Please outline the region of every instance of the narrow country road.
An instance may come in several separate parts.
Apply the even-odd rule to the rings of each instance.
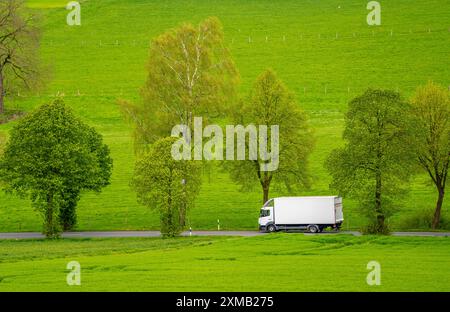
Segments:
[[[84,231],[82,232],[66,232],[62,234],[62,238],[110,238],[133,237],[160,237],[160,231]],[[251,236],[264,235],[265,233],[254,231],[193,231],[191,236]],[[12,233],[0,232],[0,239],[35,239],[46,238],[43,234],[36,232],[18,232]],[[191,233],[183,231],[182,236],[189,236]]]
[[[87,231],[85,232],[66,232],[62,234],[62,237],[67,238],[109,238],[132,237],[160,237],[160,231]],[[192,236],[246,236],[246,237],[263,235],[267,235],[269,234],[256,231],[193,231]],[[0,239],[41,239],[46,237],[39,232],[18,232],[12,233],[0,233]],[[446,237],[450,237],[450,232],[393,232],[392,236],[425,236]],[[357,236],[361,236],[361,233],[356,231],[342,231],[340,232],[326,232],[315,234],[299,232],[288,232],[293,234],[316,235],[330,235],[345,234]],[[189,236],[190,232],[183,232],[181,236]]]

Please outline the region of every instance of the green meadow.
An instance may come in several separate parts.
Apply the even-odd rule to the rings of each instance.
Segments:
[[[78,209],[78,230],[119,230],[159,229],[159,215],[136,203],[136,197],[129,185],[135,159],[130,126],[122,118],[117,103],[120,98],[140,102],[140,90],[146,79],[145,67],[150,40],[165,31],[186,22],[196,23],[209,16],[217,16],[223,24],[226,40],[241,76],[240,92],[245,95],[255,79],[264,69],[271,67],[295,94],[299,104],[309,115],[316,139],[316,147],[309,163],[315,181],[311,189],[294,195],[324,195],[334,193],[327,188],[331,179],[323,167],[324,160],[332,149],[342,144],[343,117],[349,100],[369,87],[399,90],[405,98],[410,97],[416,87],[431,80],[446,86],[450,86],[450,0],[382,1],[382,26],[368,26],[366,22],[366,2],[357,0],[340,1],[196,0],[151,1],[147,0],[81,0],[81,26],[66,25],[66,1],[28,0],[28,6],[42,14],[43,31],[41,54],[52,71],[47,87],[40,92],[7,98],[7,107],[28,111],[61,95],[80,117],[101,132],[112,153],[114,168],[111,184],[100,194],[84,193]],[[444,240],[413,239],[409,242],[392,238],[399,253],[389,254],[384,239],[341,239],[351,245],[336,241],[338,254],[323,271],[313,266],[313,256],[301,254],[285,254],[290,247],[283,247],[283,241],[296,246],[296,238],[289,236],[275,236],[271,238],[216,239],[208,245],[186,243],[194,253],[188,256],[170,248],[144,254],[111,251],[112,256],[80,255],[90,270],[85,274],[86,284],[80,289],[123,289],[119,282],[122,273],[137,279],[136,290],[141,286],[162,290],[170,288],[170,278],[177,280],[184,261],[192,260],[197,269],[180,277],[177,289],[188,289],[195,280],[199,289],[256,289],[258,284],[265,289],[317,289],[319,281],[305,281],[308,274],[318,273],[336,289],[365,289],[365,263],[372,257],[368,252],[368,246],[375,246],[379,256],[396,260],[386,268],[387,273],[404,264],[404,271],[398,275],[386,275],[385,290],[425,290],[435,286],[448,291],[450,286],[432,278],[449,274],[438,269],[449,261],[442,259],[434,264],[435,274],[427,278],[420,269],[425,258],[416,261],[405,254],[417,250],[425,255],[428,244],[437,255],[443,253]],[[256,229],[262,194],[258,188],[245,194],[215,165],[205,173],[201,193],[188,219],[193,229],[214,229],[219,218],[222,229]],[[42,223],[39,213],[31,208],[30,202],[0,192],[0,231],[41,231]],[[393,229],[412,229],[407,221],[421,211],[433,208],[436,197],[435,190],[424,174],[418,174],[411,182],[410,192],[401,203],[402,209],[391,221]],[[60,289],[54,277],[64,271],[62,265],[65,259],[45,259],[29,262],[10,259],[0,265],[10,272],[18,271],[29,272],[36,265],[35,277],[17,276],[18,280],[34,280],[29,289]],[[281,273],[281,284],[274,286],[263,270],[275,259],[282,262],[298,258],[299,264],[295,266],[297,283],[289,283],[290,269]],[[344,198],[345,229],[357,229],[365,224],[354,201]],[[180,267],[169,272],[171,277],[165,280],[152,269],[152,261],[161,261],[167,255]],[[49,248],[63,248],[80,244],[103,245],[104,241],[39,242]],[[319,239],[298,238],[300,245],[326,255],[332,251],[317,248],[323,244]],[[139,269],[148,264],[158,283],[146,283],[147,275],[141,276]],[[133,270],[128,271],[128,264],[116,273],[109,272],[108,267],[123,261],[132,265]],[[265,239],[278,245],[270,256],[261,247]],[[0,244],[18,250],[30,242],[3,242]],[[241,281],[238,272],[247,272],[252,266],[254,277]],[[7,287],[18,290],[25,287],[14,277]],[[13,124],[0,125],[0,134],[6,135]],[[443,203],[444,218],[450,219],[448,200]],[[233,246],[242,249],[242,256],[230,251]],[[203,263],[216,264],[210,269],[204,269]],[[270,196],[287,195],[273,190]],[[251,260],[251,255],[257,255],[257,266]],[[248,250],[244,247],[249,242],[255,245]],[[227,274],[221,271],[224,267],[230,268]],[[239,277],[229,284],[231,276]],[[33,258],[36,253],[23,256]],[[142,244],[155,244],[151,240]]]
[[[335,235],[320,235],[312,236],[281,233],[256,237],[189,237],[173,239],[145,238],[102,239],[80,240],[0,241],[0,291],[296,291],[450,291],[450,260],[448,256],[450,252],[449,238],[387,237]],[[70,271],[65,267],[73,260],[80,263],[81,286],[68,286],[65,279]],[[369,261],[377,261],[380,265],[381,285],[368,286],[366,278],[371,269],[366,268]]]

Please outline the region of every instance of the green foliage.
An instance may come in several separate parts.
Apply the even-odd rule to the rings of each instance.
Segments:
[[[361,227],[360,230],[362,234],[372,234],[389,235],[390,233],[390,228],[388,223],[384,222],[385,218],[385,215],[382,215],[383,219],[382,218],[383,222],[379,222],[378,219],[380,215],[380,214],[373,215],[373,213],[369,211],[370,218],[370,222],[367,224]]]
[[[397,92],[369,89],[363,94],[350,101],[348,111],[346,115],[343,137],[346,142],[344,147],[332,151],[325,164],[333,179],[331,187],[339,191],[342,195],[357,199],[361,208],[370,221],[366,230],[370,233],[388,233],[388,227],[386,221],[400,206],[399,197],[406,191],[405,187],[414,167],[414,134],[412,130],[412,122],[409,116],[409,105],[401,99]]]
[[[172,137],[157,140],[151,147],[150,151],[141,159],[137,161],[132,184],[137,194],[139,202],[148,207],[158,211],[160,215],[161,231],[162,235],[171,237],[180,233],[183,229],[186,223],[186,216],[188,211],[194,205],[194,201],[199,192],[201,183],[201,163],[196,161],[174,160],[171,154],[172,144],[178,140]]]
[[[6,135],[4,133],[0,132],[0,156],[2,155],[4,147],[6,143]]]
[[[432,228],[434,217],[435,209],[422,209],[404,217],[401,222],[401,227],[405,229],[412,230],[428,230]],[[440,217],[438,228],[444,230],[450,230],[450,219],[448,213],[446,214],[442,214]]]
[[[77,223],[77,216],[76,209],[78,202],[80,199],[80,193],[78,190],[66,189],[63,194],[61,201],[60,209],[59,214],[59,222],[62,229],[66,231],[74,229]]]
[[[100,192],[102,188],[106,187],[109,183],[112,170],[112,161],[109,155],[109,148],[103,144],[103,139],[101,135],[96,132],[93,128],[89,128],[88,139],[86,143],[89,150],[92,153],[97,156],[98,174],[97,180],[93,183],[87,184],[81,188],[77,185],[68,184],[64,189],[62,194],[59,218],[60,224],[63,230],[71,230],[77,225],[77,217],[76,208],[81,196],[81,191],[86,190],[91,190],[96,192]]]
[[[413,106],[412,112],[416,120],[415,127],[417,131],[417,157],[419,164],[432,180],[438,193],[438,197],[431,227],[435,229],[439,227],[440,221],[441,210],[444,198],[445,191],[450,159],[450,92],[443,87],[430,82],[426,85],[418,88],[412,100]]]
[[[258,160],[228,161],[223,164],[230,173],[232,180],[240,184],[246,191],[251,190],[258,184],[262,187],[263,195],[263,202],[268,200],[270,186],[272,182],[280,188],[284,187],[290,192],[298,191],[300,187],[309,187],[311,182],[308,167],[308,158],[312,150],[313,143],[312,132],[309,127],[306,114],[302,111],[295,100],[294,96],[272,70],[267,70],[258,77],[248,98],[239,105],[234,107],[232,114],[234,122],[245,126],[251,124],[258,126],[263,125],[267,126],[268,147],[270,148],[272,140],[270,126],[279,125],[279,151],[278,168],[273,171],[263,171],[261,166],[269,162],[262,159],[258,152]],[[246,142],[246,155],[249,156],[249,146]]]
[[[35,206],[44,216],[44,233],[49,237],[57,237],[60,231],[60,225],[58,221],[59,213],[67,204],[67,200],[75,198],[68,196],[68,191],[79,193],[83,190],[92,190],[98,192],[109,183],[112,167],[112,160],[109,156],[109,148],[103,144],[101,135],[78,119],[66,105],[59,99],[52,103],[41,106],[15,124],[10,133],[10,138],[6,145],[3,156],[0,160],[0,179],[4,182],[6,191],[13,192],[21,196],[30,198]]]
[[[167,31],[152,41],[147,69],[147,81],[142,90],[143,100],[142,105],[135,105],[125,102],[121,102],[121,107],[127,117],[133,122],[137,150],[142,149],[159,138],[170,136],[172,127],[178,124],[184,124],[192,127],[193,118],[197,116],[212,117],[220,115],[223,106],[229,104],[235,93],[235,87],[238,81],[238,74],[227,48],[224,46],[222,26],[217,18],[208,18],[195,27],[190,24],[185,24],[175,29]]]
[[[24,115],[24,112],[16,109],[5,109],[3,113],[1,114],[0,115],[0,124],[5,124],[9,122],[13,121],[19,118],[23,115]]]

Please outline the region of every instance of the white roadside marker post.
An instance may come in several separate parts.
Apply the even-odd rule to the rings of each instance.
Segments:
[[[220,221],[221,220],[217,219],[217,230],[220,231]]]

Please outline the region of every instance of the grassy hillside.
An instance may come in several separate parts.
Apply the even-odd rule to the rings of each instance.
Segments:
[[[134,164],[133,146],[130,136],[130,128],[122,119],[116,103],[119,98],[138,101],[140,88],[145,80],[145,67],[150,39],[167,30],[184,22],[196,23],[209,16],[218,16],[223,24],[227,41],[242,77],[241,91],[245,94],[261,70],[271,66],[296,94],[299,103],[310,115],[317,139],[317,144],[310,164],[315,178],[313,189],[302,194],[330,194],[328,187],[330,180],[323,167],[324,160],[332,148],[340,145],[344,114],[348,100],[369,87],[389,88],[401,91],[408,98],[416,87],[430,80],[450,86],[449,54],[450,50],[450,0],[391,1],[382,3],[382,25],[374,28],[367,25],[365,3],[357,0],[288,1],[242,0],[227,1],[195,0],[176,0],[168,2],[143,0],[81,0],[82,27],[70,27],[66,25],[65,1],[28,0],[30,7],[41,12],[44,18],[44,35],[42,43],[42,56],[52,67],[52,79],[45,92],[7,100],[7,106],[29,110],[37,105],[53,100],[56,94],[63,95],[65,100],[82,118],[101,132],[111,149],[114,162],[113,183],[100,194],[85,193],[79,205],[79,230],[130,229],[156,229],[160,218],[156,214],[137,204],[129,183]],[[219,218],[223,229],[255,229],[262,195],[257,188],[253,193],[242,193],[229,179],[227,174],[215,170],[205,175],[203,187],[195,208],[189,216],[193,229],[214,229]],[[0,197],[0,231],[28,231],[41,229],[41,219],[28,202],[2,193]],[[427,182],[425,175],[419,175],[413,182],[404,208],[393,220],[394,226],[401,227],[403,220],[417,211],[433,207],[435,199],[434,189]],[[358,228],[363,222],[354,202],[345,199],[344,206],[346,219],[344,228]],[[6,134],[11,124],[0,126],[0,132]],[[444,204],[443,211],[449,211],[448,199]]]
[[[450,291],[449,257],[450,245],[447,238],[387,237],[355,237],[343,235],[327,236],[314,236],[282,234],[268,236],[241,238],[179,238],[174,240],[148,239],[116,239],[37,241],[0,241],[0,250],[12,252],[0,252],[0,291],[220,291],[420,291]],[[67,263],[74,260],[79,262],[81,267],[81,286],[66,286]],[[369,272],[366,268],[369,261],[378,261],[381,267],[381,286],[367,286],[366,277]]]

